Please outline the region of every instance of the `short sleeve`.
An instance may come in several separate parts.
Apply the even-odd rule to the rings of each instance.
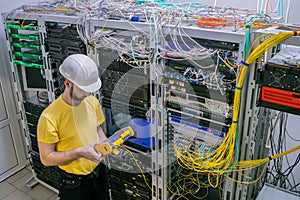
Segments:
[[[102,124],[105,120],[103,112],[102,107],[97,99],[96,104],[96,108],[97,122],[98,126]]]
[[[40,142],[51,144],[56,143],[60,140],[59,139],[58,135],[57,130],[53,124],[49,119],[42,115],[39,119],[38,123],[37,132],[37,138],[39,142]]]

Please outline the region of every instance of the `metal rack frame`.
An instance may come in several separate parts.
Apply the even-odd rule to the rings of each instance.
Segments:
[[[244,84],[243,94],[243,98],[240,110],[239,127],[241,127],[239,134],[241,150],[240,160],[261,158],[267,154],[267,150],[264,145],[267,139],[266,135],[262,135],[258,133],[264,134],[269,126],[268,121],[262,116],[268,116],[268,109],[257,107],[256,102],[258,95],[258,85],[255,79],[256,69],[261,66],[255,64],[251,64],[247,77]],[[163,108],[165,104],[166,89],[164,85],[160,87],[150,88],[151,99],[151,119],[155,120],[156,124],[151,124],[151,135],[157,139],[154,147],[151,152],[152,166],[152,200],[158,200],[167,199],[169,194],[167,187],[170,176],[168,147],[167,128],[167,118],[157,106],[158,105]],[[57,22],[75,24],[77,23],[78,16],[74,16],[34,13],[29,14],[25,12],[11,17],[14,19],[20,19],[37,20],[40,34],[42,40],[41,45],[43,55],[49,100],[51,103],[55,98],[54,91],[53,78],[51,72],[52,71],[44,44],[46,32],[45,22]],[[183,28],[187,34],[192,37],[210,40],[226,41],[239,44],[239,50],[237,63],[241,62],[244,36],[242,32],[233,32],[229,30],[213,29],[209,29],[187,26]],[[129,30],[136,29],[147,31],[149,28],[149,24],[139,22],[135,22],[134,25],[130,22],[121,20],[111,20],[105,21],[104,19],[93,17],[89,17],[86,23],[86,25],[89,30],[90,34],[94,34],[97,29],[105,25],[108,28]],[[223,199],[231,200],[236,199],[245,199],[252,198],[250,193],[257,193],[260,188],[233,182],[228,179],[224,181],[223,190]],[[21,87],[14,65],[12,62],[12,54],[10,50],[11,61],[10,66],[11,72],[14,76],[14,88],[19,97],[18,102],[19,109],[25,117]],[[30,188],[39,182],[57,193],[57,190],[46,183],[38,179],[33,170],[33,177],[25,183]],[[150,78],[152,82],[156,79],[156,74],[163,73],[153,65],[150,72]],[[284,42],[284,44],[300,45],[299,38],[293,37]],[[97,61],[97,51],[89,50],[88,55]],[[241,175],[234,173],[231,175],[242,182],[244,179]],[[246,174],[252,177],[261,171],[259,168],[257,172],[252,171]],[[22,117],[22,123],[27,133],[26,122],[26,118]],[[171,25],[166,25],[163,30],[167,31],[174,27]],[[261,30],[253,36],[254,38],[268,30]],[[7,41],[8,49],[11,49],[9,41]],[[96,93],[97,98],[100,99],[100,94]],[[7,15],[3,15],[3,19],[6,20]],[[274,33],[281,30],[273,30]],[[260,152],[257,147],[262,150]]]

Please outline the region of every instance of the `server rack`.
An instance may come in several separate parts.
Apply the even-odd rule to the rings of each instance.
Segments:
[[[111,190],[113,199],[118,199],[118,193],[127,192],[128,198],[141,199],[167,199],[171,197],[170,186],[174,181],[174,164],[176,160],[171,143],[174,138],[174,133],[181,134],[177,126],[180,122],[180,127],[189,128],[195,132],[195,123],[188,122],[184,123],[173,118],[172,115],[189,115],[197,110],[188,107],[189,102],[205,102],[224,108],[217,112],[223,116],[214,115],[202,111],[196,114],[202,117],[222,123],[222,129],[217,126],[213,126],[218,136],[213,142],[220,142],[230,123],[230,93],[228,94],[229,98],[217,99],[215,95],[211,98],[202,94],[195,94],[191,93],[184,97],[173,99],[174,95],[179,97],[189,87],[190,83],[182,78],[178,78],[174,70],[178,63],[173,63],[167,59],[160,60],[156,65],[152,65],[146,70],[137,69],[137,71],[123,75],[130,70],[118,56],[103,54],[103,48],[97,48],[87,47],[80,42],[77,37],[73,38],[72,48],[68,48],[71,40],[65,39],[59,44],[51,38],[64,38],[64,33],[54,29],[60,26],[69,27],[77,23],[79,16],[55,15],[50,13],[46,14],[36,14],[24,12],[10,18],[5,15],[5,22],[7,34],[7,43],[10,50],[11,62],[11,70],[15,77],[15,88],[17,92],[22,91],[18,96],[20,97],[19,104],[21,111],[28,102],[21,100],[29,95],[23,92],[23,82],[21,78],[21,73],[16,72],[16,65],[27,63],[13,61],[19,55],[13,54],[14,45],[9,32],[12,27],[8,26],[10,20],[33,21],[40,28],[36,31],[40,38],[38,45],[41,50],[40,62],[43,66],[49,103],[53,101],[62,90],[61,83],[57,74],[57,63],[63,59],[66,55],[77,52],[86,53],[96,61],[102,71],[102,80],[105,85],[101,93],[96,95],[103,104],[108,123],[106,129],[109,134],[117,128],[115,119],[111,110],[127,115],[120,118],[128,119],[117,125],[123,124],[134,118],[141,118],[150,122],[148,126],[150,133],[150,138],[147,149],[139,149],[140,145],[134,146],[135,142],[125,144],[131,151],[137,153],[135,157],[142,157],[137,159],[127,160],[126,166],[139,165],[146,175],[141,174],[133,175],[130,170],[121,173],[113,167],[114,163],[131,155],[126,150],[122,151],[121,156],[109,158],[111,170],[110,177]],[[269,122],[260,120],[269,115],[267,110],[258,107],[256,101],[259,89],[255,78],[257,66],[253,65],[245,82],[245,87],[240,114],[239,126],[243,128],[239,134],[241,149],[240,159],[247,159],[260,158],[266,154],[267,150],[264,145],[267,137],[255,133],[260,132],[264,133]],[[204,45],[216,45],[215,49],[220,47],[226,37],[226,47],[235,47],[232,63],[238,64],[241,60],[243,45],[243,32],[234,32],[229,30],[209,29],[185,26],[181,27],[188,35]],[[130,33],[122,37],[130,37],[140,30],[145,30],[150,33],[149,25],[138,21],[133,27],[131,22],[120,20],[109,20],[90,17],[85,25],[90,35],[94,34],[103,27],[110,29],[114,32]],[[233,182],[225,178],[221,187],[222,193],[220,199],[245,199],[254,197],[259,188]],[[38,167],[33,170],[34,180],[43,184],[56,191],[56,185],[36,175]],[[118,83],[122,83],[128,93],[124,93],[125,89],[112,92],[109,87]],[[30,133],[29,115],[23,114],[24,127]],[[37,151],[32,134],[27,134],[31,148]],[[149,41],[149,48],[156,48],[157,41]],[[163,74],[164,82],[157,82],[157,74]],[[186,104],[185,111],[177,108],[184,100]],[[241,175],[233,173],[231,177],[243,181]],[[149,186],[136,189],[141,186],[142,177]],[[252,172],[247,175],[255,177],[262,170],[258,168],[258,172]],[[131,179],[130,184],[124,185],[124,179]],[[170,25],[165,27],[166,32],[175,26]],[[121,186],[116,183],[123,183],[121,191],[114,191]],[[105,70],[100,67],[110,60]],[[32,154],[32,162],[37,162],[36,156]],[[140,80],[137,84],[130,82],[134,80]],[[159,42],[163,45],[167,45],[164,40]],[[64,47],[58,46],[66,42]],[[119,98],[127,95],[126,99]],[[248,121],[247,125],[241,121]],[[20,57],[26,57],[25,53]],[[179,63],[184,67],[185,63]],[[74,29],[69,31],[75,33]],[[256,37],[263,33],[258,33]],[[133,94],[134,98],[130,98]]]
[[[26,186],[30,188],[34,187],[37,183],[41,183],[52,190],[58,193],[59,179],[58,170],[54,167],[47,167],[42,164],[40,160],[37,142],[37,127],[38,119],[43,110],[63,92],[63,78],[58,72],[58,67],[66,56],[76,53],[82,53],[86,54],[85,44],[81,41],[76,30],[72,24],[72,18],[62,22],[54,20],[53,22],[37,16],[14,18],[9,18],[9,14],[2,14],[5,19],[4,24],[6,32],[7,42],[11,64],[11,71],[14,77],[14,84],[18,99],[19,108],[22,114],[22,122],[24,130],[26,134],[26,142],[28,149],[31,164],[33,172],[33,176],[26,182]]]

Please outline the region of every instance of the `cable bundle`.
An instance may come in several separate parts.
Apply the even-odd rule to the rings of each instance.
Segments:
[[[246,170],[250,170],[265,164],[263,172],[266,168],[269,161],[285,155],[300,149],[300,145],[282,153],[262,159],[254,160],[237,161],[239,148],[238,150],[237,135],[238,127],[239,111],[241,100],[241,92],[249,64],[254,62],[267,51],[273,47],[279,44],[288,38],[292,36],[300,35],[300,32],[292,31],[294,32],[282,32],[275,35],[269,38],[263,42],[256,48],[253,51],[246,60],[241,62],[240,69],[237,80],[235,96],[234,97],[233,111],[232,124],[223,142],[215,151],[208,153],[204,155],[200,153],[196,152],[191,152],[187,149],[182,149],[175,144],[174,145],[175,150],[180,165],[184,168],[190,169],[198,172],[202,172],[207,173],[213,175],[224,175],[231,179],[233,179],[225,175],[230,172],[241,172]],[[250,182],[242,182],[245,183],[252,183],[258,180],[262,175],[262,173],[258,179]],[[215,187],[217,186],[212,184],[211,186]]]

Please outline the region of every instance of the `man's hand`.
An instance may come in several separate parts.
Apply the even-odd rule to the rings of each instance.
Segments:
[[[101,153],[96,151],[94,147],[95,145],[96,144],[92,144],[82,147],[78,148],[78,149],[80,156],[97,163],[100,163],[104,158]]]
[[[104,159],[104,156],[100,153],[95,150],[95,145],[100,143],[91,144],[83,147],[82,147],[67,151],[61,152],[56,151],[55,148],[56,144],[49,144],[41,142],[38,142],[39,146],[41,162],[46,166],[50,166],[65,165],[77,159],[81,158],[85,158],[94,162],[99,163]]]

